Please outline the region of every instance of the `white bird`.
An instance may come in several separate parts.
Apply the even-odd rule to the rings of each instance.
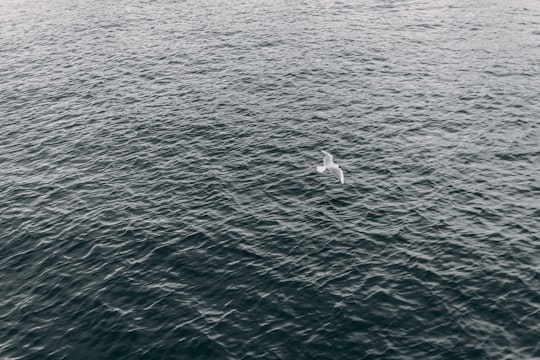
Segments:
[[[333,160],[333,156],[327,152],[322,150],[321,151],[323,154],[323,166],[317,166],[317,171],[322,174],[325,170],[329,170],[337,174],[339,177],[341,183],[344,184],[344,177],[343,172],[339,165],[334,163]]]

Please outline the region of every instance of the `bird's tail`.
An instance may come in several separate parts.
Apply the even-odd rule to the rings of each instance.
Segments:
[[[323,173],[326,169],[326,167],[324,166],[317,166],[317,170],[319,173]]]

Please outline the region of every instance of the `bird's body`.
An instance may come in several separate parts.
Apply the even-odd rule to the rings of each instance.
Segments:
[[[322,150],[321,151],[323,154],[323,166],[317,166],[317,171],[321,173],[322,173],[327,170],[329,170],[337,174],[341,183],[344,184],[344,177],[343,172],[339,165],[334,163],[333,160],[333,156],[327,152]]]

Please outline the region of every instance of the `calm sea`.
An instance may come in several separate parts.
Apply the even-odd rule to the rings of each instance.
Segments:
[[[0,12],[0,359],[540,359],[540,1],[477,0],[209,1],[2,0]],[[335,175],[316,172],[322,161],[321,149],[330,152],[346,174],[343,186]]]

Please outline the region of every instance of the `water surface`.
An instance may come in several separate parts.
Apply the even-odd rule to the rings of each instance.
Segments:
[[[90,359],[336,359],[520,359],[540,357],[540,145],[540,4],[535,1],[298,1],[63,1],[36,2],[12,0],[0,3],[0,230],[0,356],[11,359],[73,358]],[[332,153],[345,172],[345,184],[314,169],[322,163],[321,148]]]

